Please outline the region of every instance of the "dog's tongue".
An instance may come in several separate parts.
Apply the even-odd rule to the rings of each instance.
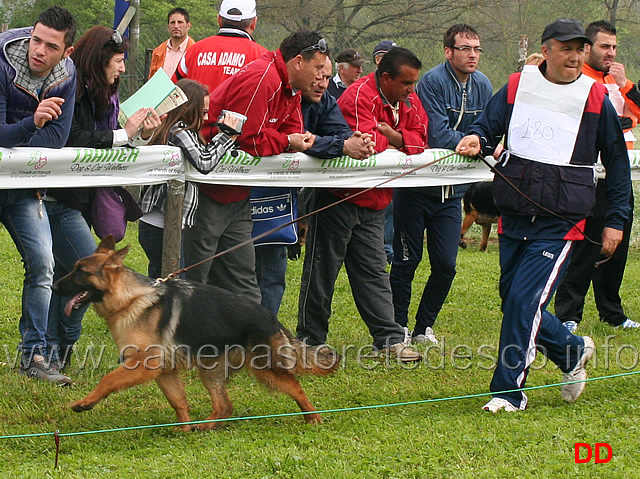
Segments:
[[[67,316],[71,316],[71,314],[75,305],[77,300],[83,293],[79,293],[73,297],[67,302],[65,306],[64,311]]]

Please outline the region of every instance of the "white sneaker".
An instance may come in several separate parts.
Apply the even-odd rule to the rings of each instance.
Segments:
[[[494,414],[501,410],[508,412],[516,412],[520,410],[507,400],[502,398],[497,397],[493,397],[488,403],[483,406],[483,410],[494,413]]]
[[[585,367],[586,363],[590,360],[594,353],[595,347],[593,340],[587,336],[583,336],[584,344],[582,354],[573,370],[567,373],[563,373],[562,378],[562,383],[570,383],[561,385],[561,394],[564,400],[568,402],[572,402],[576,401],[583,391],[586,385],[587,373]]]
[[[620,326],[621,328],[626,329],[640,328],[640,323],[629,319],[628,317]]]
[[[578,323],[574,321],[567,321],[563,322],[563,324],[565,327],[570,333],[574,334],[577,329],[578,325]]]
[[[427,327],[424,334],[420,334],[413,336],[412,341],[419,344],[424,343],[428,341],[433,344],[437,345],[439,342],[435,335],[433,330],[431,327]]]
[[[404,333],[405,335],[403,343],[408,345],[409,344],[411,343],[411,332],[408,327],[404,327]]]

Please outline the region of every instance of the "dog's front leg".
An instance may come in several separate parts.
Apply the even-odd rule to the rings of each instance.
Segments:
[[[90,410],[99,402],[114,392],[129,388],[155,379],[164,372],[161,361],[157,356],[151,357],[147,354],[136,354],[128,358],[116,369],[103,377],[99,383],[93,391],[81,400],[71,404],[71,408],[76,412],[80,412]]]

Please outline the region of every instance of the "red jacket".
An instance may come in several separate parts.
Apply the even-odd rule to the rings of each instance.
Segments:
[[[338,104],[348,124],[353,130],[371,134],[375,143],[375,152],[382,152],[389,147],[388,139],[377,131],[378,122],[385,122],[393,127],[402,134],[404,145],[402,151],[409,155],[422,153],[428,147],[427,140],[428,122],[427,115],[416,93],[411,93],[405,102],[400,102],[398,122],[395,122],[391,106],[384,98],[377,86],[376,71],[353,83],[338,99]],[[375,210],[384,209],[392,200],[393,188],[380,188],[368,192],[349,200],[355,204]],[[362,189],[330,189],[335,196],[346,197]]]
[[[279,49],[274,52],[268,52],[224,82],[210,94],[209,118],[217,119],[223,109],[243,114],[248,118],[238,139],[240,149],[254,156],[266,156],[277,155],[287,150],[289,144],[288,135],[294,133],[304,133],[301,109],[301,94],[293,92],[289,82],[286,65]],[[203,189],[203,191],[219,202],[224,203],[223,199],[214,196],[216,190],[220,190],[219,186]],[[232,187],[245,189],[246,194],[243,198],[231,200],[236,201],[248,197],[249,187]],[[208,142],[210,137],[204,136]]]
[[[187,78],[208,86],[211,93],[226,80],[247,65],[267,52],[267,49],[255,42],[248,33],[242,30],[231,28],[222,28],[217,35],[209,37],[197,42],[187,50],[177,67],[174,80],[178,80],[182,78]],[[217,118],[210,114],[208,123],[203,126],[202,132],[207,140],[213,137],[211,124],[216,122]]]

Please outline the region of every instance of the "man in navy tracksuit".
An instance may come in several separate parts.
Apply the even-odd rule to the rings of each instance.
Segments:
[[[542,36],[542,51],[545,61],[538,67],[526,65],[522,72],[511,76],[508,83],[488,103],[483,113],[458,145],[455,151],[468,156],[491,153],[504,135],[505,151],[500,157],[494,182],[494,194],[501,219],[499,226],[501,275],[500,284],[503,317],[497,366],[490,387],[494,398],[482,408],[495,413],[502,409],[511,412],[527,408],[527,395],[522,391],[511,391],[524,387],[529,369],[539,349],[563,371],[562,397],[569,402],[575,401],[584,389],[587,376],[585,366],[595,350],[593,339],[570,334],[557,317],[545,310],[567,266],[574,241],[583,239],[584,222],[595,201],[594,167],[599,155],[607,173],[607,196],[610,206],[601,240],[603,255],[611,255],[622,240],[624,223],[629,214],[630,174],[628,157],[623,135],[614,107],[607,97],[605,87],[581,73],[585,57],[584,45],[591,42],[577,20],[561,19],[547,25]]]

